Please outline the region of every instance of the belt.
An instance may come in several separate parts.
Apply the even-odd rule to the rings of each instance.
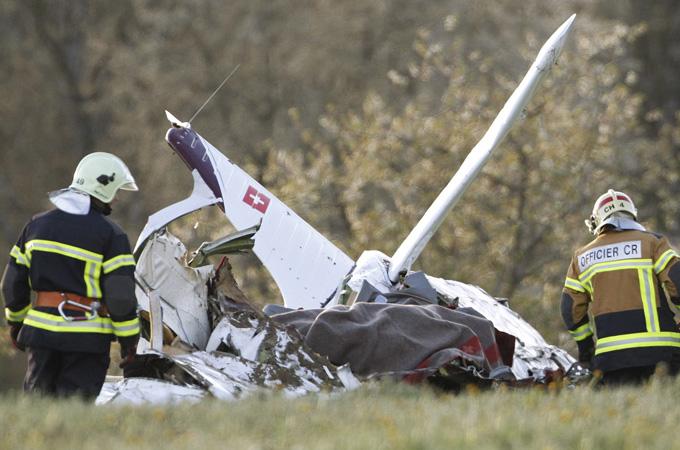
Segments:
[[[72,303],[66,302],[67,301],[74,302],[87,307],[91,307],[93,302],[98,302],[99,304],[97,311],[98,316],[103,317],[109,317],[108,311],[105,305],[100,303],[100,299],[81,296],[76,294],[52,291],[39,291],[33,306],[38,307],[62,308],[63,309],[84,313],[89,312],[88,310]]]

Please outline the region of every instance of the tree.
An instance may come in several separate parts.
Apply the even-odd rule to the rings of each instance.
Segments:
[[[0,4],[1,118],[0,136],[7,149],[0,153],[1,248],[9,249],[22,225],[34,212],[48,207],[44,192],[68,185],[75,164],[82,154],[94,150],[115,152],[130,164],[142,191],[123,197],[114,214],[134,241],[150,213],[189,194],[191,178],[164,143],[164,108],[187,120],[237,63],[241,68],[193,122],[197,130],[353,257],[369,247],[392,253],[491,122],[546,37],[572,12],[579,13],[574,34],[560,61],[519,123],[415,265],[433,274],[479,284],[494,295],[510,296],[516,307],[550,337],[560,328],[556,302],[572,248],[589,239],[581,223],[596,195],[611,187],[630,192],[653,227],[680,239],[677,202],[678,128],[672,75],[678,71],[675,58],[657,74],[648,68],[673,52],[676,11],[672,2],[656,2],[647,14],[643,2],[522,1],[471,2],[389,0],[380,2],[306,0],[285,5],[263,0],[229,2],[188,0],[183,2],[30,0]],[[204,240],[230,231],[216,212],[202,212],[181,224],[177,232],[188,239]],[[275,297],[272,286],[250,260],[240,281],[266,302]],[[204,226],[192,228],[198,218]]]

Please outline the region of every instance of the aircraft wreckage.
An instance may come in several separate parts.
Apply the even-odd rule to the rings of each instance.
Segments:
[[[106,382],[97,403],[195,401],[208,397],[235,399],[261,388],[271,388],[292,396],[313,392],[353,389],[365,380],[386,377],[412,382],[427,382],[454,390],[466,384],[490,385],[495,383],[534,384],[565,378],[575,382],[590,375],[566,351],[550,344],[502,300],[494,298],[477,286],[433,277],[409,269],[443,220],[501,142],[559,56],[576,16],[571,16],[548,38],[531,67],[478,144],[392,257],[375,250],[365,251],[355,262],[201,136],[188,124],[165,112],[172,125],[165,139],[191,170],[194,182],[192,195],[151,215],[135,246],[137,294],[144,331],[138,350],[139,363],[120,380]],[[268,305],[262,312],[251,306],[234,281],[225,254],[251,250],[271,274],[283,295],[284,305]],[[219,207],[238,232],[200,246],[186,262],[186,246],[166,229],[169,223],[196,210],[211,206]],[[223,256],[217,267],[208,261],[211,256]]]

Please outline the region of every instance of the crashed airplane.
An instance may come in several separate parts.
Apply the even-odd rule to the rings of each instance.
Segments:
[[[563,378],[575,383],[590,375],[566,351],[550,344],[502,300],[494,298],[478,287],[409,270],[429,240],[510,129],[561,52],[576,16],[571,16],[548,38],[531,67],[478,144],[392,257],[375,250],[366,251],[354,261],[202,137],[188,124],[165,112],[171,125],[165,140],[190,169],[194,183],[192,195],[151,215],[135,246],[137,294],[145,330],[138,349],[138,364],[121,379],[107,381],[98,399],[98,403],[123,402],[137,403],[185,400],[196,401],[206,397],[234,399],[260,388],[273,388],[292,396],[312,392],[352,389],[365,380],[386,377],[412,382],[427,382],[453,390],[470,383],[489,386],[495,383],[536,384]],[[251,250],[268,270],[282,293],[284,305],[269,305],[260,312],[249,303],[232,278],[226,254]],[[184,244],[167,230],[167,224],[196,210],[216,205],[237,231],[229,236],[201,245],[188,260]],[[217,266],[208,262],[211,256],[222,256]]]

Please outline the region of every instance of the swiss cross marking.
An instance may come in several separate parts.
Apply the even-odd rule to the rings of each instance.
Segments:
[[[270,203],[270,199],[264,194],[257,191],[253,186],[249,186],[243,198],[243,201],[254,209],[262,213],[265,213]]]

